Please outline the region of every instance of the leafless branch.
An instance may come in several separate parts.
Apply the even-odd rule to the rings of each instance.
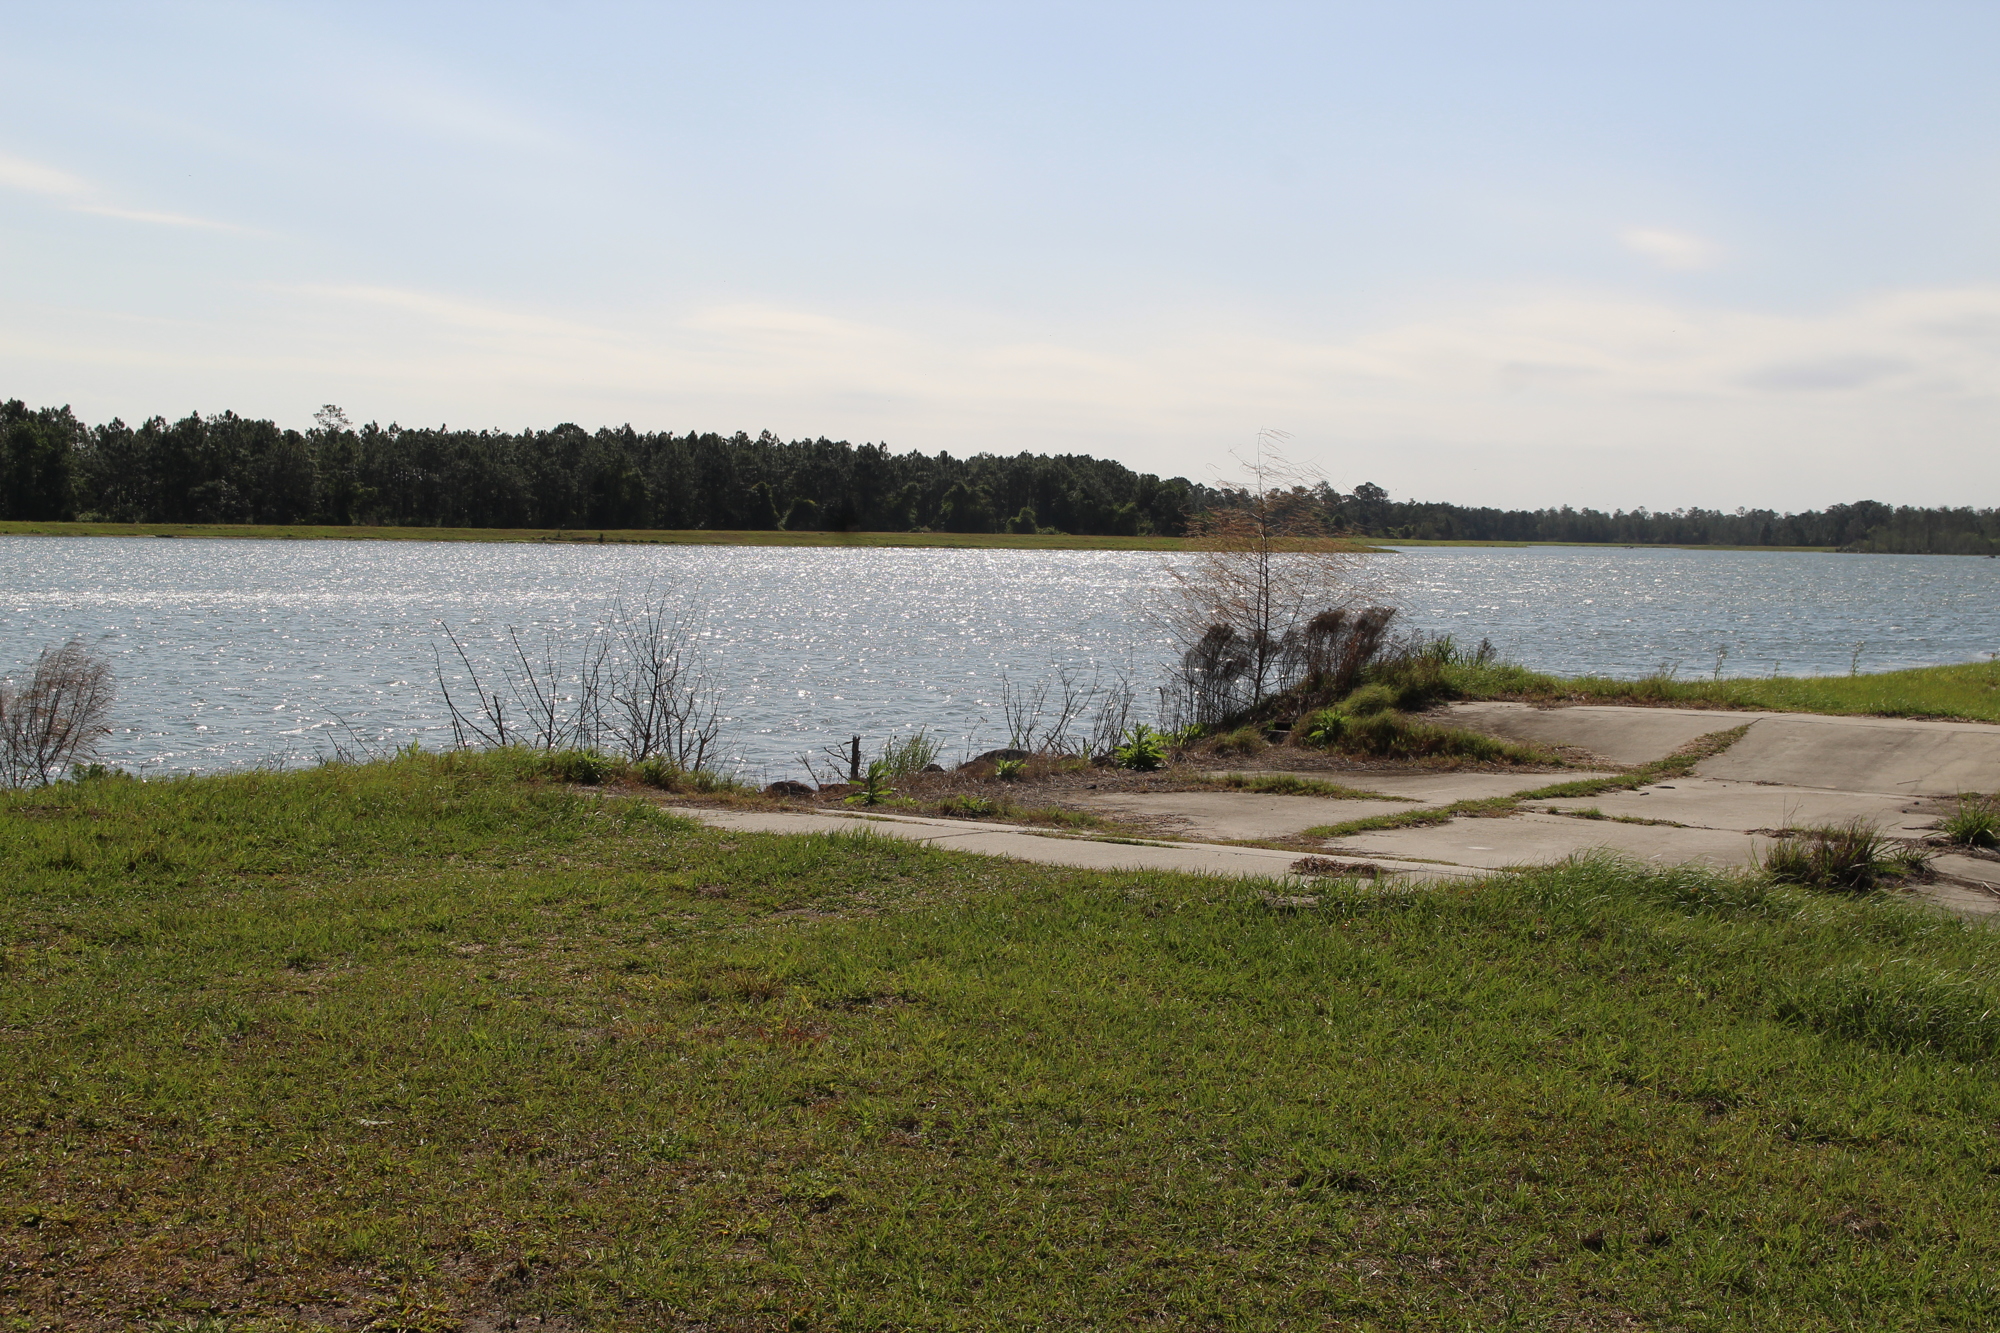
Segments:
[[[56,648],[42,650],[27,684],[17,687],[10,681],[0,681],[0,784],[10,787],[45,785],[93,757],[102,738],[110,733],[107,721],[113,697],[111,662],[100,652],[77,637]]]

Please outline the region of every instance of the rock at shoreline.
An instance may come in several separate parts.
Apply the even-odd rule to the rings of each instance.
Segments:
[[[815,790],[807,784],[791,780],[781,780],[772,783],[763,789],[763,794],[777,798],[800,797],[811,797]]]
[[[1031,752],[1015,748],[1003,748],[984,753],[969,760],[959,766],[959,772],[983,763],[990,764],[1002,760],[1026,760],[1032,757]]]

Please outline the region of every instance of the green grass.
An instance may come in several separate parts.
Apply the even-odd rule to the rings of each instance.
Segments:
[[[0,521],[0,535],[166,537],[307,540],[453,541],[570,544],[626,544],[845,547],[915,547],[1042,550],[1133,550],[1170,552],[1185,549],[1185,539],[1173,537],[981,534],[894,532],[788,532],[784,531],[529,529],[364,526]],[[1354,542],[1353,550],[1375,549]]]
[[[572,793],[502,754],[155,783],[104,781],[0,797],[0,1329],[448,1329],[534,1313],[597,1329],[1991,1328],[1999,1319],[2000,938],[1896,902],[1593,861],[1476,886],[1387,893],[1331,880],[1312,905],[1273,910],[1259,886],[1156,875],[1103,876],[968,857],[870,836],[769,837],[704,831],[635,800]]]
[[[1991,661],[1846,676],[1702,679],[1684,679],[1658,676],[1637,680],[1556,677],[1505,664],[1478,666],[1465,661],[1442,668],[1442,686],[1449,692],[1438,697],[1566,702],[1660,704],[1839,714],[1920,717],[2000,722],[2000,663]]]
[[[1307,796],[1334,799],[1353,799],[1403,801],[1414,799],[1388,795],[1374,791],[1286,773],[1236,773],[1208,774],[1189,775],[1186,780],[1208,787],[1215,787],[1267,794]]]
[[[1702,760],[1722,752],[1748,732],[1747,724],[1698,737],[1668,756],[1619,774],[1557,783],[1507,796],[1465,800],[1446,805],[1353,820],[1306,829],[1297,836],[1307,840],[1337,838],[1361,832],[1442,824],[1461,816],[1502,816],[1512,814],[1530,801],[1592,797],[1610,791],[1629,790],[1689,774]]]

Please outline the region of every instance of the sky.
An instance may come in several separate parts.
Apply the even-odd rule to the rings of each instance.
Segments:
[[[1337,485],[1468,504],[1805,508],[1846,501],[1994,506],[2000,489],[2000,4],[1935,2],[1519,3],[949,4],[44,4],[0,3],[0,396],[71,407],[87,421],[232,410],[303,428],[326,402],[361,420],[504,430],[578,423],[878,441],[896,450],[1091,453],[1164,474],[1215,480],[1263,428],[1289,431],[1292,458]]]

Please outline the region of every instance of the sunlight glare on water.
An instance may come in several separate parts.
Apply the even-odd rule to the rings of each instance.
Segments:
[[[1018,683],[1046,679],[1058,664],[1129,675],[1147,701],[1167,650],[1141,604],[1166,583],[1161,558],[1148,553],[849,548],[766,548],[0,537],[0,671],[18,675],[40,648],[77,633],[105,647],[117,669],[117,727],[105,759],[144,773],[310,762],[358,736],[373,745],[450,743],[435,675],[441,623],[459,632],[483,670],[495,660],[503,627],[576,642],[620,602],[633,609],[656,597],[695,613],[709,666],[722,684],[729,760],[754,779],[797,774],[797,755],[862,734],[869,750],[922,724],[954,751],[1005,743],[997,696],[1003,671]],[[1375,562],[1412,626],[1472,643],[1489,637],[1503,656],[1548,671],[1636,676],[1664,667],[1705,677],[1724,647],[1723,674],[1845,674],[1859,643],[1861,670],[1981,659],[2000,647],[2000,561],[1960,558],[1537,547],[1405,549]]]

